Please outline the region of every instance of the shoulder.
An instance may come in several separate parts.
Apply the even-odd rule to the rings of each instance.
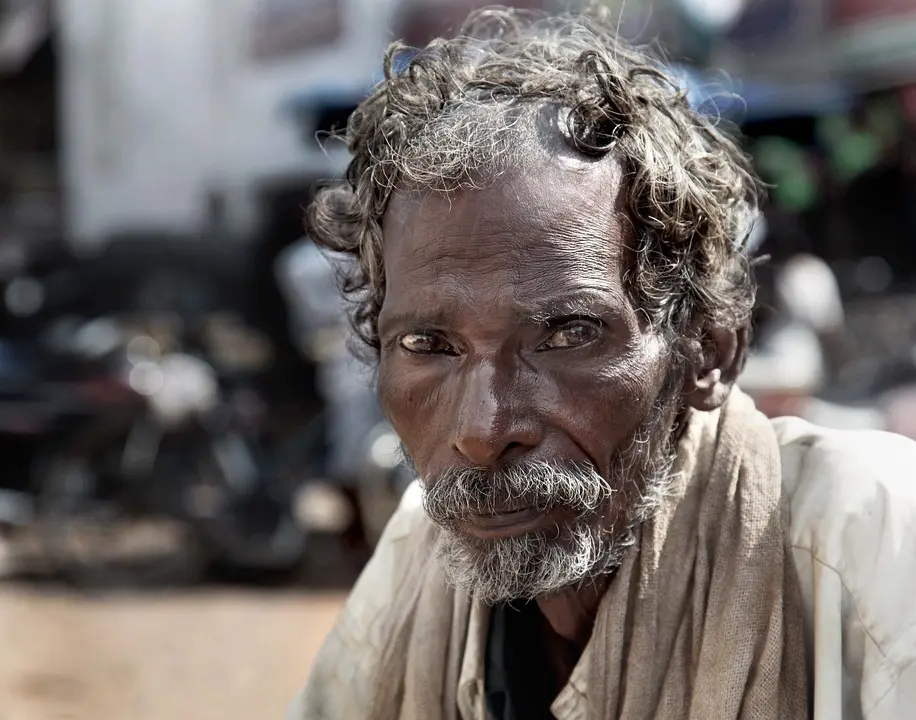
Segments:
[[[773,422],[780,445],[783,470],[783,483],[791,504],[790,538],[797,557],[805,560],[798,568],[812,601],[812,613],[822,631],[827,617],[842,617],[844,654],[861,672],[862,699],[871,698],[873,708],[892,703],[902,690],[894,691],[903,675],[916,669],[916,531],[916,443],[901,436],[879,431],[844,431],[821,428],[797,419],[785,418]],[[828,588],[836,581],[842,595],[832,594]]]
[[[901,531],[916,539],[916,442],[888,432],[836,430],[819,427],[795,418],[781,418],[773,422],[780,447],[784,486],[791,499],[792,512],[793,542],[809,546],[817,545],[838,534],[848,536],[851,532],[860,541],[876,540],[887,530]]]
[[[422,489],[415,479],[404,492],[396,511],[387,524],[380,546],[395,544],[399,544],[420,533],[422,534],[429,527],[429,522],[423,510],[422,503]]]
[[[429,523],[422,509],[422,493],[418,483],[414,482],[406,490],[395,513],[388,522],[370,561],[364,569],[350,594],[342,615],[352,621],[354,637],[361,638],[364,634],[363,625],[373,624],[375,619],[388,612],[390,603],[409,568],[405,566],[414,560],[418,549],[417,545],[426,540]]]
[[[352,589],[342,610],[335,628],[343,643],[356,647],[366,645],[379,647],[383,638],[375,636],[381,625],[380,621],[391,612],[391,604],[404,580],[416,574],[411,572],[415,563],[425,560],[427,537],[430,524],[422,510],[422,493],[417,483],[413,483],[405,493],[397,510],[388,523],[369,561]]]
[[[397,600],[400,585],[411,580],[411,565],[421,559],[418,555],[430,525],[423,515],[420,488],[414,483],[405,494],[397,511],[389,522],[373,555],[351,592],[335,624],[315,658],[305,687],[290,709],[286,720],[312,720],[320,718],[371,718],[371,686],[389,638],[386,628],[389,616],[398,613]]]

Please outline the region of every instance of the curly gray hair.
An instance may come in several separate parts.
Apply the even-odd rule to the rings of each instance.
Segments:
[[[635,232],[635,260],[627,287],[651,326],[674,341],[693,328],[714,324],[741,327],[749,322],[757,289],[745,247],[763,191],[748,157],[715,120],[695,112],[661,59],[618,38],[610,13],[595,8],[582,14],[557,15],[495,7],[472,12],[455,38],[433,40],[398,73],[393,66],[408,48],[396,42],[387,50],[384,79],[352,115],[345,133],[352,159],[344,181],[320,189],[308,212],[307,231],[318,244],[356,257],[344,278],[343,290],[353,301],[352,321],[360,338],[378,352],[377,319],[385,297],[382,221],[392,193],[409,189],[445,192],[480,187],[521,162],[530,125],[519,121],[519,108],[552,105],[565,111],[562,132],[576,150],[591,157],[614,156],[623,166],[627,207]]]

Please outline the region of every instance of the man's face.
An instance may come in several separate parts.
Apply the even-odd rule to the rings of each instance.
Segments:
[[[661,336],[646,329],[624,288],[629,262],[629,227],[619,200],[619,169],[610,163],[567,164],[556,161],[535,173],[507,175],[489,189],[423,197],[394,196],[383,225],[387,293],[378,323],[381,342],[379,389],[381,401],[424,485],[426,511],[443,529],[441,555],[451,579],[486,601],[537,596],[581,580],[616,563],[635,523],[650,514],[670,466],[670,438],[680,390]]]

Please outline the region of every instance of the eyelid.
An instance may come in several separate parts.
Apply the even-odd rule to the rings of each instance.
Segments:
[[[594,315],[589,315],[580,313],[547,318],[543,319],[543,324],[548,328],[559,328],[577,323],[585,323],[599,326],[603,326],[604,322],[601,318]]]
[[[544,351],[555,350],[559,351],[568,350],[572,350],[590,345],[600,337],[601,330],[605,327],[605,323],[597,318],[582,316],[573,316],[575,317],[559,318],[550,321],[555,322],[559,321],[559,324],[553,325],[548,325],[548,329],[552,331],[548,337],[537,346],[537,351]],[[557,334],[565,329],[576,326],[577,325],[585,325],[591,327],[594,331],[594,336],[585,341],[580,344],[568,347],[552,348],[546,347],[549,341]]]

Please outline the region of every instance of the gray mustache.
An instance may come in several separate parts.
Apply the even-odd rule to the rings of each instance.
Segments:
[[[584,463],[559,463],[526,461],[513,464],[494,471],[481,468],[450,468],[433,478],[424,480],[424,508],[430,519],[439,524],[446,525],[477,515],[485,515],[514,510],[533,508],[545,511],[555,507],[562,507],[583,515],[596,511],[617,492],[606,479],[602,477],[592,465]]]

